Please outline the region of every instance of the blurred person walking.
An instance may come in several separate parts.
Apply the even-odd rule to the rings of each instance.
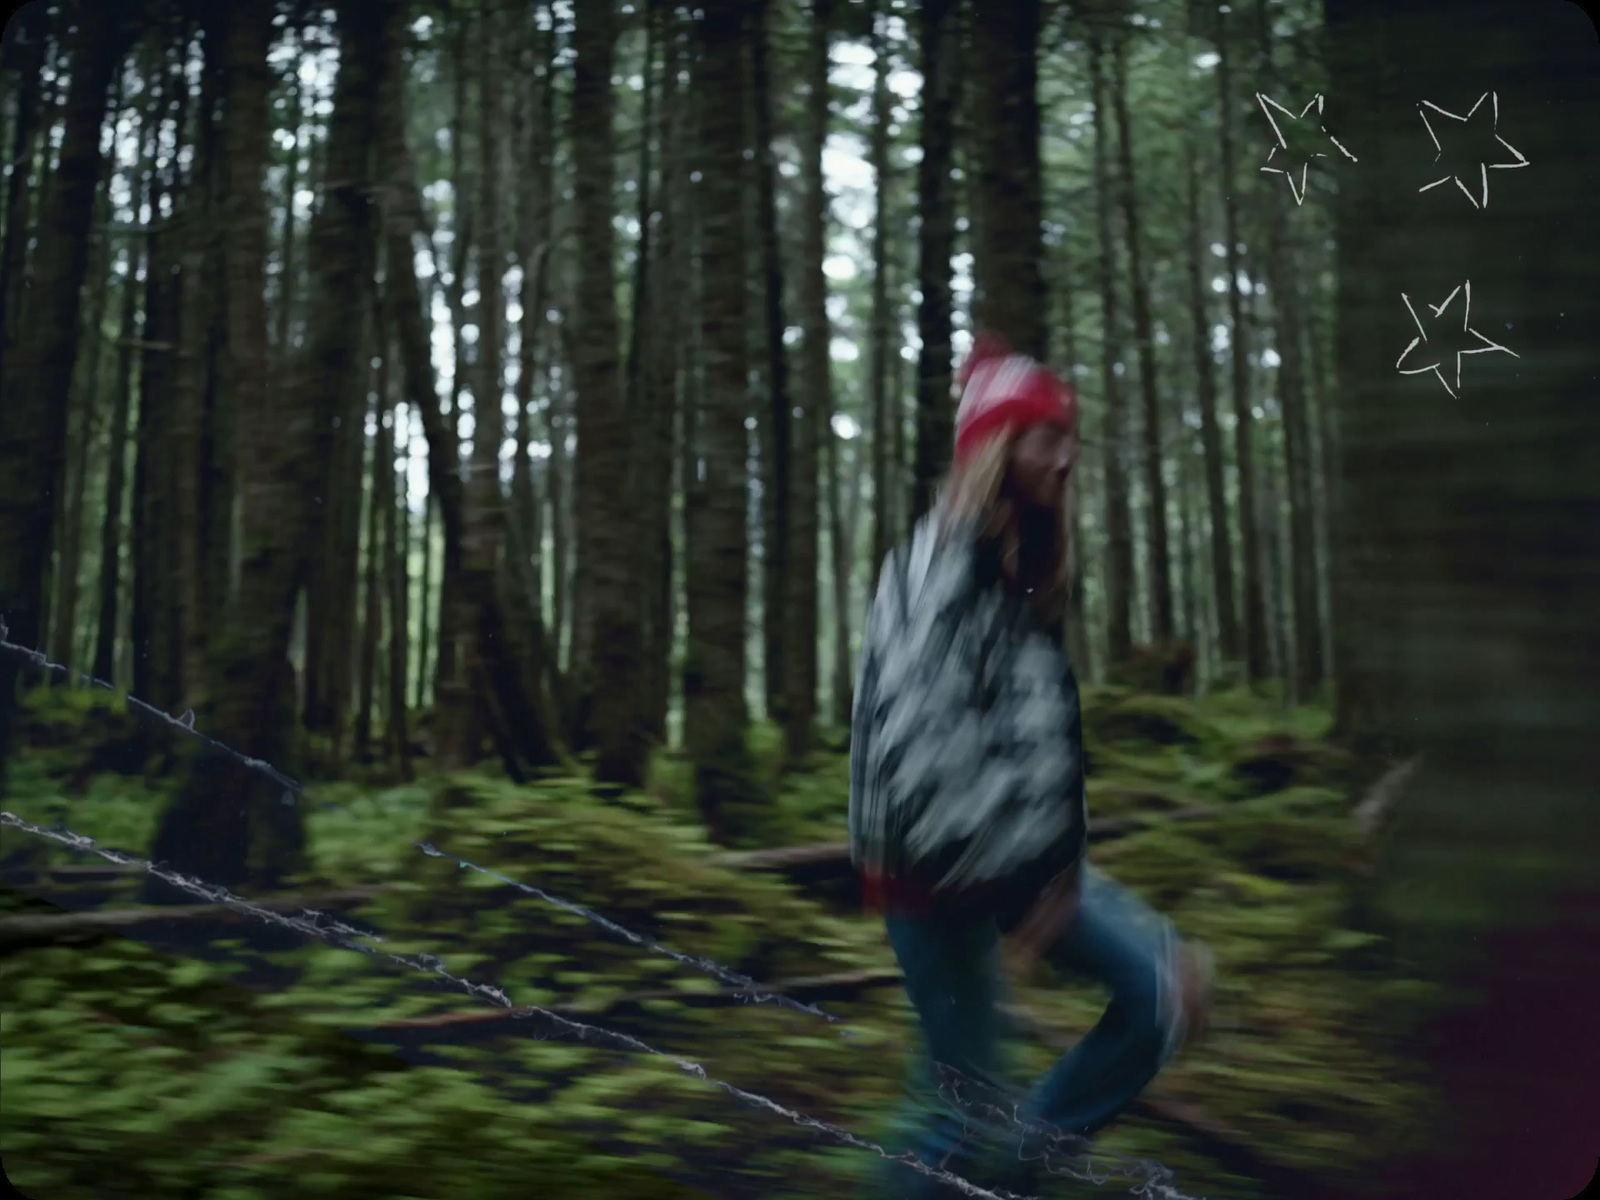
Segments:
[[[1068,482],[1078,454],[1078,402],[1072,387],[997,337],[980,335],[962,371],[953,468],[933,509],[885,560],[866,626],[853,712],[849,822],[851,853],[868,906],[882,911],[924,1043],[911,1078],[912,1153],[924,1163],[984,1183],[968,1171],[993,1170],[991,1186],[1030,1189],[1130,1104],[1204,1021],[1210,995],[1210,959],[1203,947],[1183,942],[1172,925],[1085,860],[1087,822],[1079,694],[1062,635],[1069,566],[1066,550]],[[1109,989],[1112,998],[1099,1023],[1046,1073],[1019,1107],[1002,1081],[1003,940],[1012,944],[1013,965],[1028,973],[1040,962],[1088,977]],[[958,1194],[902,1163],[891,1163],[880,1195],[919,1198]]]

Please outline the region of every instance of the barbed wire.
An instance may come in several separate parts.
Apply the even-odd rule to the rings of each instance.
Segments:
[[[1143,1176],[1130,1193],[1159,1200],[1193,1200],[1172,1187],[1172,1172],[1162,1164],[1090,1151],[1086,1139],[1025,1120],[1015,1098],[974,1103],[963,1099],[962,1086],[994,1092],[993,1088],[944,1063],[936,1066],[943,1079],[938,1093],[961,1114],[964,1139],[975,1134],[991,1138],[995,1119],[1020,1130],[1019,1148],[1037,1146],[1045,1171],[1103,1185],[1112,1175],[1096,1176],[1091,1165],[1096,1158],[1108,1163],[1116,1176]],[[750,1104],[773,1111],[849,1145],[872,1150],[889,1161],[900,1162],[958,1188],[963,1194],[997,1200],[1022,1200],[1011,1192],[986,1190],[944,1170],[928,1167],[909,1153],[897,1155],[846,1130],[793,1111],[770,1099],[709,1077],[702,1065],[658,1050],[628,1035],[572,1020],[536,1005],[514,1007],[501,989],[449,974],[441,958],[421,951],[411,957],[384,951],[381,956],[412,969],[441,976],[472,994],[511,1009],[514,1017],[541,1015],[575,1032],[581,1042],[591,1032],[617,1045],[667,1059],[687,1073]],[[12,813],[0,811],[0,823],[121,864],[135,866],[176,887],[235,910],[373,957],[381,953],[348,937],[383,943],[382,934],[356,928],[308,908],[297,918],[257,906],[223,888],[167,870],[159,864],[98,845],[92,838],[66,829],[37,826]],[[842,1019],[776,992],[762,990],[755,981],[709,958],[684,954],[622,926],[592,909],[458,857],[459,866],[494,878],[640,946],[737,986],[745,1003],[768,1001],[841,1025]],[[132,706],[226,754],[283,787],[282,802],[293,805],[296,797],[315,801],[322,807],[365,820],[340,804],[311,796],[306,786],[265,761],[246,755],[196,729],[192,709],[177,717],[117,689],[114,684],[52,662],[44,652],[10,642],[8,625],[0,618],[0,649],[28,660],[32,665],[79,679],[117,695]],[[1083,1171],[1049,1166],[1048,1153],[1069,1148],[1085,1162]],[[429,842],[411,842],[431,858],[455,859]],[[855,1030],[841,1029],[841,1036],[857,1038]]]
[[[854,1148],[873,1151],[888,1161],[897,1162],[981,1200],[1024,1200],[1013,1193],[986,1189],[950,1172],[923,1163],[911,1153],[896,1155],[840,1126],[808,1116],[767,1097],[711,1076],[701,1063],[656,1048],[630,1035],[575,1020],[536,1005],[514,1005],[503,989],[450,973],[439,957],[423,952],[409,955],[370,946],[357,939],[381,939],[307,908],[298,916],[279,913],[254,904],[224,888],[168,870],[152,862],[99,845],[93,838],[62,828],[51,829],[34,824],[8,811],[0,811],[0,825],[52,840],[77,851],[95,854],[112,863],[140,868],[164,882],[213,903],[365,955],[443,979],[476,998],[504,1007],[516,1018],[538,1016],[582,1042],[595,1041],[664,1059],[682,1072],[757,1108],[764,1109]]]

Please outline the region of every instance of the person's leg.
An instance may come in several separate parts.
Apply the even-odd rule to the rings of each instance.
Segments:
[[[1171,924],[1104,874],[1091,868],[1086,873],[1080,907],[1072,924],[1048,957],[1058,967],[1092,977],[1111,991],[1111,1000],[1100,1021],[1039,1080],[1026,1108],[1032,1121],[1069,1135],[1090,1136],[1117,1116],[1149,1083],[1176,1052],[1183,1033],[1177,969],[1178,935]]]
[[[915,1130],[908,1148],[923,1163],[965,1176],[980,1156],[981,1144],[969,1106],[985,1088],[1001,1088],[1001,1018],[999,1008],[1003,976],[998,955],[998,936],[993,921],[942,914],[928,917],[889,916],[887,923],[889,938],[903,971],[908,996],[919,1018],[923,1049],[912,1077]],[[884,1176],[886,1195],[907,1199],[958,1194],[904,1164],[889,1163]]]

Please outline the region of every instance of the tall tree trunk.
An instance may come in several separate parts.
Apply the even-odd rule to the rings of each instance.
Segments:
[[[664,52],[657,138],[661,148],[661,167],[657,193],[658,226],[652,245],[652,285],[648,317],[653,330],[644,366],[640,443],[647,448],[643,458],[641,513],[645,523],[640,535],[640,588],[643,595],[647,652],[644,657],[641,721],[647,734],[661,744],[666,742],[675,631],[673,619],[673,469],[676,456],[675,437],[677,351],[682,329],[682,283],[679,218],[684,174],[680,166],[682,111],[685,102],[678,83],[680,35],[674,13],[657,8],[652,13],[663,25]]]
[[[173,349],[177,334],[176,239],[158,223],[145,242],[147,255],[140,364],[133,511],[134,574],[130,632],[133,694],[159,707],[171,707],[177,699],[168,631],[170,615],[177,607],[172,601],[173,555],[170,457],[164,450],[175,372]],[[172,152],[157,157],[165,161],[153,178],[150,208],[153,217],[159,217],[164,201],[174,202],[181,178],[176,158],[184,139],[191,96],[185,73],[190,43],[187,29],[169,63],[165,90],[172,98],[161,107],[171,112]]]
[[[1201,216],[1198,160],[1201,150],[1198,128],[1192,125],[1186,144],[1186,259],[1189,306],[1194,328],[1193,337],[1194,368],[1201,427],[1207,509],[1209,515],[1211,579],[1221,656],[1226,661],[1237,661],[1239,645],[1232,550],[1224,474],[1222,438],[1218,417],[1214,358],[1211,347],[1212,324],[1203,277],[1204,237]]]
[[[1137,349],[1142,403],[1142,452],[1149,560],[1145,581],[1149,590],[1152,641],[1170,641],[1174,632],[1173,602],[1166,488],[1163,472],[1163,422],[1161,416],[1148,278],[1144,267],[1129,114],[1127,104],[1126,33],[1114,35],[1112,99],[1118,131],[1120,194],[1129,258],[1130,291]]]
[[[451,393],[444,426],[449,470],[459,476],[461,471],[459,444],[461,404],[472,359],[463,333],[468,319],[464,302],[471,251],[475,233],[475,203],[465,152],[467,137],[467,21],[464,13],[452,34],[450,48],[453,95],[451,131],[451,186],[453,203],[450,281],[444,295],[452,317],[453,341]],[[438,630],[434,685],[435,714],[442,730],[453,721],[471,720],[459,710],[464,699],[447,684],[458,672],[458,650],[470,619],[469,610],[463,605],[453,567],[441,571],[438,595]]]
[[[515,515],[522,526],[529,558],[525,565],[531,585],[530,603],[543,620],[543,544],[542,499],[529,452],[533,439],[532,416],[541,365],[541,340],[547,329],[548,284],[553,197],[553,127],[547,108],[553,87],[551,57],[553,29],[540,36],[528,83],[517,91],[519,177],[528,180],[528,186],[517,188],[517,256],[521,269],[519,305],[517,403],[517,450],[512,485]]]
[[[1116,332],[1119,328],[1110,172],[1108,163],[1105,94],[1102,59],[1104,51],[1098,34],[1091,33],[1088,44],[1094,133],[1094,181],[1099,239],[1101,247],[1099,280],[1102,315],[1102,380],[1104,413],[1101,438],[1105,491],[1105,524],[1108,555],[1105,582],[1109,668],[1125,663],[1132,652],[1132,604],[1134,589],[1134,563],[1131,514],[1126,466],[1127,440],[1126,415],[1116,368],[1119,349]]]
[[[696,452],[703,475],[701,511],[688,563],[689,666],[685,675],[685,742],[694,767],[696,801],[709,832],[720,841],[738,840],[748,832],[753,776],[745,740],[748,715],[745,695],[748,544],[746,419],[749,347],[744,298],[746,250],[741,190],[745,171],[745,83],[741,61],[745,0],[708,0],[700,27],[700,76],[695,85],[708,100],[700,112],[701,216],[704,244],[716,250],[702,256],[704,287],[701,326],[705,382],[698,422]]]
[[[89,270],[94,289],[86,322],[86,344],[78,371],[76,437],[68,436],[73,458],[70,471],[64,477],[61,535],[58,549],[51,636],[52,658],[70,671],[78,666],[76,651],[82,560],[82,540],[87,483],[100,401],[100,374],[105,351],[103,331],[110,286],[111,249],[109,236],[99,231],[91,256]],[[97,198],[95,224],[103,229],[111,219],[110,184],[114,160],[104,160]],[[123,81],[116,80],[108,118],[113,127],[118,122]]]
[[[919,245],[918,284],[921,296],[918,312],[919,355],[917,377],[916,447],[910,525],[931,509],[938,481],[949,465],[953,435],[952,386],[952,262],[955,240],[955,198],[952,177],[955,103],[958,74],[955,0],[925,0],[920,9],[921,76],[921,157],[918,167]]]
[[[51,112],[42,102],[42,73],[49,30],[49,9],[47,5],[23,5],[11,23],[3,46],[8,67],[14,68],[18,80],[9,150],[12,169],[7,185],[5,225],[0,253],[0,360],[12,364],[22,325],[19,302],[27,264],[29,233],[33,207],[33,160],[41,116]],[[6,368],[0,365],[0,388],[5,387]]]
[[[315,519],[307,470],[314,433],[304,392],[271,386],[264,276],[269,240],[263,178],[268,148],[270,73],[267,61],[274,7],[270,0],[241,0],[222,14],[225,77],[223,147],[230,170],[221,208],[222,250],[227,271],[226,368],[248,454],[241,456],[242,542],[241,585],[237,602],[226,611],[208,657],[210,677],[204,725],[215,738],[239,752],[293,774],[298,770],[293,703],[295,693],[287,646]],[[271,888],[306,866],[304,814],[297,803],[281,804],[282,789],[249,773],[260,803],[216,802],[219,795],[240,793],[239,767],[231,758],[202,747],[195,752],[177,794],[161,818],[151,857],[208,882],[232,887],[246,881]],[[166,898],[174,892],[152,880],[148,899]]]
[[[1041,359],[1047,358],[1045,316],[1047,296],[1043,271],[1042,210],[1037,54],[1042,14],[1041,0],[1020,0],[989,10],[971,24],[973,57],[978,71],[972,148],[977,161],[978,214],[974,242],[975,279],[996,282],[975,292],[974,327],[1002,334],[1019,352]]]
[[[891,345],[891,311],[888,284],[889,239],[889,126],[891,119],[887,25],[890,13],[882,3],[873,15],[872,44],[875,59],[872,111],[871,153],[875,203],[872,240],[873,272],[871,287],[871,342],[869,372],[872,461],[872,534],[870,568],[875,574],[896,538],[892,512],[893,487],[889,379]]]
[[[363,311],[375,266],[375,224],[370,213],[371,149],[374,141],[381,5],[345,5],[339,12],[340,58],[327,141],[323,200],[311,223],[308,248],[311,267],[309,317],[300,384],[316,422],[314,502],[322,519],[307,591],[306,728],[332,734],[336,755],[347,718],[353,660],[356,555],[352,545],[359,533],[360,469],[369,368],[363,358],[369,347],[364,321],[352,318]]]
[[[579,5],[573,41],[575,55],[572,130],[575,197],[580,264],[577,283],[574,375],[578,394],[577,488],[579,556],[587,614],[578,617],[593,624],[588,664],[593,669],[585,688],[584,657],[577,659],[580,691],[592,688],[591,733],[597,753],[595,772],[598,781],[636,787],[642,780],[647,748],[636,715],[641,612],[634,589],[634,539],[639,523],[629,482],[631,451],[618,354],[618,320],[613,274],[612,186],[614,178],[612,76],[616,31],[609,6]],[[736,260],[737,240],[726,247],[729,257]],[[734,113],[742,118],[742,106],[733,104]]]
[[[831,408],[830,334],[823,262],[826,251],[828,201],[822,163],[829,121],[829,45],[835,0],[813,0],[806,73],[808,94],[801,145],[801,263],[798,300],[803,341],[801,356],[801,387],[793,426],[788,569],[787,627],[789,659],[785,669],[787,758],[796,764],[811,751],[816,719],[818,661],[819,461],[822,439],[833,435],[824,423]]]
[[[784,270],[777,215],[773,85],[769,64],[770,20],[773,0],[754,0],[751,46],[761,264],[767,384],[769,393],[766,452],[771,466],[764,480],[763,637],[766,708],[770,719],[782,727],[786,722],[786,691],[783,672],[790,653],[786,618],[786,592],[789,581],[788,543],[791,520],[792,427],[789,358],[784,341]]]
[[[172,603],[166,615],[169,660],[174,664],[175,699],[182,708],[198,710],[205,704],[207,637],[205,553],[208,542],[205,498],[205,427],[208,393],[213,384],[211,347],[213,327],[226,300],[216,290],[220,226],[218,212],[226,181],[217,102],[226,85],[219,46],[224,33],[212,14],[204,19],[205,59],[193,165],[189,177],[174,196],[174,215],[181,218],[176,249],[178,268],[171,304],[175,320],[173,379],[161,452],[167,459],[166,475],[172,509],[167,536],[171,539]]]
[[[1248,343],[1243,311],[1244,297],[1239,283],[1241,231],[1234,158],[1233,116],[1235,101],[1231,79],[1227,18],[1219,16],[1215,45],[1219,60],[1216,68],[1219,92],[1221,172],[1225,225],[1225,259],[1229,280],[1230,349],[1235,461],[1238,478],[1238,516],[1243,564],[1243,608],[1245,664],[1248,678],[1254,682],[1266,677],[1268,652],[1264,586],[1252,444],[1253,413],[1249,382]]]
[[[1288,509],[1290,587],[1293,600],[1293,672],[1285,677],[1294,701],[1309,700],[1323,681],[1324,673],[1322,622],[1320,617],[1313,471],[1305,364],[1303,356],[1304,318],[1298,271],[1303,255],[1289,221],[1285,188],[1267,187],[1268,246],[1267,265],[1278,331],[1277,348],[1281,360],[1278,375],[1280,407],[1282,411]],[[1258,46],[1263,90],[1277,91],[1279,74],[1274,64],[1269,17],[1264,2],[1257,0]]]
[[[59,164],[41,209],[27,322],[4,377],[0,406],[6,417],[0,424],[0,606],[13,642],[32,647],[40,645],[44,612],[43,586],[51,540],[56,495],[63,482],[65,427],[80,329],[80,296],[87,269],[96,191],[101,171],[100,138],[112,79],[123,52],[127,34],[120,17],[92,23],[80,14],[73,40]],[[0,769],[8,751],[18,665],[15,658],[0,661]]]
[[[300,185],[300,167],[303,154],[302,129],[305,87],[299,73],[300,55],[292,57],[294,81],[291,94],[287,131],[291,139],[285,176],[284,209],[279,257],[277,308],[275,314],[275,346],[280,367],[290,363],[293,348],[291,344],[295,290],[295,258],[296,240],[295,198]],[[292,31],[293,42],[298,45],[302,32],[297,28]]]

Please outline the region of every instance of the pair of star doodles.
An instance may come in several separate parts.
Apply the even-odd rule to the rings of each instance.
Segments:
[[[1297,145],[1292,148],[1284,127],[1273,115],[1274,108],[1291,122],[1303,121],[1316,110],[1316,132],[1353,163],[1360,160],[1328,132],[1321,121],[1326,98],[1318,92],[1299,114],[1295,114],[1263,93],[1257,92],[1256,99],[1272,128],[1276,144],[1269,151],[1267,163],[1277,160],[1286,165],[1261,167],[1262,172],[1284,175],[1297,206],[1304,203],[1309,159],[1331,157],[1326,151],[1310,148],[1312,143],[1307,126],[1288,125],[1288,133],[1296,138]],[[1453,113],[1429,101],[1419,102],[1418,110],[1429,136],[1436,148],[1435,163],[1444,153],[1428,113],[1429,109],[1442,116],[1466,125],[1489,102],[1493,138],[1510,153],[1516,161],[1491,163],[1481,159],[1477,162],[1481,199],[1474,197],[1459,173],[1451,172],[1419,188],[1419,194],[1453,181],[1475,208],[1486,209],[1489,202],[1487,169],[1515,169],[1529,165],[1529,161],[1496,132],[1498,125],[1498,96],[1492,92],[1485,92],[1464,116]],[[1298,187],[1292,161],[1299,159]]]
[[[1351,162],[1360,161],[1325,129],[1321,121],[1325,100],[1319,92],[1298,116],[1259,91],[1255,97],[1273,130],[1276,142],[1267,156],[1269,165],[1277,158],[1284,166],[1262,166],[1262,172],[1284,175],[1296,204],[1303,204],[1310,158],[1330,157],[1326,151],[1306,148],[1306,126],[1290,127],[1300,143],[1293,153],[1283,128],[1273,116],[1273,108],[1293,122],[1302,121],[1316,110],[1316,131]],[[1474,208],[1487,209],[1489,202],[1487,169],[1514,169],[1529,165],[1528,160],[1498,133],[1498,96],[1493,91],[1484,93],[1463,117],[1428,101],[1419,102],[1418,112],[1436,149],[1435,163],[1444,152],[1428,114],[1428,110],[1465,125],[1489,102],[1494,140],[1510,152],[1515,161],[1497,162],[1477,161],[1481,199],[1473,195],[1459,173],[1451,172],[1419,188],[1419,194],[1453,181]],[[1475,340],[1455,349],[1455,387],[1460,389],[1461,359],[1468,354],[1502,352],[1520,357],[1470,327],[1471,284],[1465,280],[1440,305],[1426,305],[1435,321],[1440,321],[1459,295],[1461,299],[1461,333]],[[1439,348],[1433,362],[1409,367],[1405,365],[1419,346],[1425,347],[1415,358],[1428,357],[1433,349],[1428,334],[1409,297],[1402,293],[1402,299],[1419,332],[1401,355],[1396,368],[1403,374],[1433,373],[1453,399],[1457,394],[1440,369],[1449,356],[1448,347]],[[1298,186],[1290,161],[1300,159]],[[1441,321],[1440,329],[1453,329]]]

